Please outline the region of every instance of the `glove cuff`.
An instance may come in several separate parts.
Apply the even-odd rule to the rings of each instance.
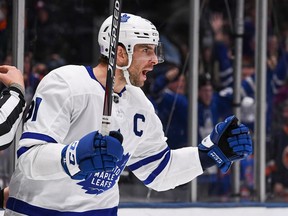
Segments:
[[[222,173],[226,173],[230,168],[232,164],[232,163],[221,150],[217,145],[214,145],[208,153],[207,153],[209,157],[213,159],[222,172]]]
[[[72,178],[73,178],[73,176],[81,171],[78,166],[78,164],[76,160],[76,148],[79,142],[80,141],[76,141],[72,143],[71,144],[64,147],[61,154],[61,162],[62,166],[67,174]]]
[[[203,168],[204,169],[205,169],[212,166],[216,164],[220,169],[222,173],[226,173],[230,168],[232,164],[232,163],[225,155],[217,145],[211,145],[213,146],[209,148],[205,146],[204,145],[203,143],[202,143],[198,145],[200,161]],[[207,139],[205,144],[208,145],[211,143],[209,143],[211,140],[209,136],[209,139]],[[205,140],[207,137],[204,139]]]
[[[206,169],[215,165],[216,165],[216,162],[208,156],[207,151],[205,151],[201,150],[198,146],[198,150],[200,162],[203,170],[207,170]]]

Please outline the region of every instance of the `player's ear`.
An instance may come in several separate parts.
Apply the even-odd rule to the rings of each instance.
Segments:
[[[124,46],[118,45],[117,50],[117,65],[120,66],[126,66],[128,63],[128,55]]]

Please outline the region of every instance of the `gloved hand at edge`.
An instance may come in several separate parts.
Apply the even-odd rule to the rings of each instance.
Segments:
[[[238,119],[234,115],[225,119],[225,121],[217,124],[213,130],[210,135],[203,139],[201,143],[198,146],[200,161],[203,169],[205,169],[216,164],[224,174],[228,171],[234,161],[243,159],[249,155],[253,153],[252,140],[249,134],[249,129],[243,124],[238,124]]]

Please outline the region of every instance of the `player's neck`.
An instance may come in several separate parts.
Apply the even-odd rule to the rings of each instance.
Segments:
[[[97,79],[104,87],[106,86],[107,70],[107,66],[102,64],[98,64],[97,66],[93,68],[93,70],[94,74]],[[115,75],[114,92],[120,93],[123,89],[125,87],[126,81],[121,70],[117,69],[116,68]]]

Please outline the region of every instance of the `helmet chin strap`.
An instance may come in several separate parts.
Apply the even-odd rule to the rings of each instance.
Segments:
[[[130,81],[130,75],[127,69],[125,68],[126,69],[122,69],[124,76],[128,85],[132,85]]]
[[[119,69],[121,69],[123,72],[124,77],[128,85],[132,85],[130,81],[130,75],[128,69],[130,67],[132,60],[132,54],[128,54],[128,64],[127,66],[123,66],[121,67],[116,64],[116,68]]]

